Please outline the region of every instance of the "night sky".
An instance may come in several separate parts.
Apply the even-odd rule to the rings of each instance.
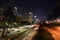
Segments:
[[[8,5],[14,7],[14,6],[18,7],[18,12],[21,14],[23,14],[27,12],[32,12],[35,16],[36,14],[37,18],[42,19],[40,20],[46,19],[47,15],[51,13],[52,14],[53,9],[57,7],[57,0],[2,0],[2,4],[5,9]]]

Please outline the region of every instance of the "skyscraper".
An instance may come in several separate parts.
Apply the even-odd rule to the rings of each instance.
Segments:
[[[28,22],[31,23],[32,23],[33,16],[32,12],[30,12],[26,15],[28,16],[26,17]]]

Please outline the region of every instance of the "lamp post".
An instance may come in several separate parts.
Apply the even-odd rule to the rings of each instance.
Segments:
[[[6,37],[8,33],[7,34],[8,30],[8,25],[9,25],[7,21],[6,22],[5,24],[6,28]]]
[[[17,15],[17,7],[14,7],[14,15]]]
[[[8,24],[7,22],[7,18],[6,16],[4,21],[5,21],[3,28],[2,36],[0,37],[5,38],[3,37],[7,36],[7,30],[8,32],[7,28]]]
[[[34,16],[34,25],[36,22],[36,16]]]

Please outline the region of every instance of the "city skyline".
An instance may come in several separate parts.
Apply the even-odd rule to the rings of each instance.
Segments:
[[[28,13],[26,12],[31,12],[35,15],[40,19],[42,20],[47,18],[48,14],[52,13],[50,14],[52,14],[53,9],[57,7],[57,0],[2,0],[2,5],[5,9],[7,6],[11,6],[12,8],[16,6],[17,8],[18,6],[18,12],[21,14]]]

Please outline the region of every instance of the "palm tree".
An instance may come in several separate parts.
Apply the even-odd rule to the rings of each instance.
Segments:
[[[9,5],[6,9],[8,10],[4,10],[3,14],[4,16],[4,20],[5,22],[3,28],[2,36],[3,38],[6,34],[7,37],[7,31],[6,30],[8,27],[7,23],[10,22],[10,18],[13,22],[14,15],[11,7]],[[6,32],[6,33],[5,34],[5,32]]]

